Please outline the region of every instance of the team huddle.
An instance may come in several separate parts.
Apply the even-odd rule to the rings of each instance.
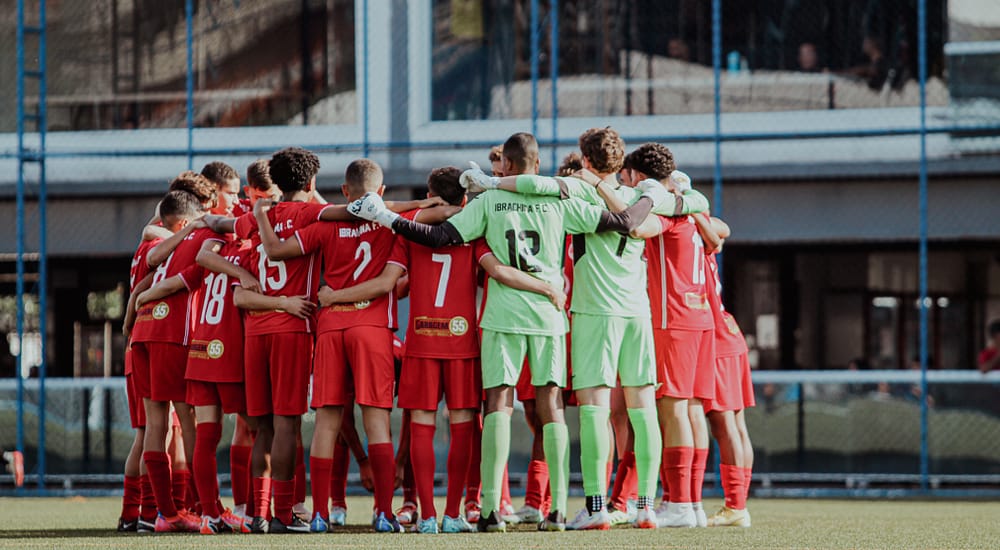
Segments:
[[[383,202],[383,171],[373,160],[357,159],[347,167],[342,188],[348,205],[328,205],[314,188],[320,160],[304,148],[286,148],[248,167],[243,199],[237,170],[219,161],[176,177],[146,228],[133,259],[126,321],[126,378],[135,439],[126,464],[120,531],[276,533],[327,532],[346,522],[346,483],[351,454],[359,464],[363,485],[375,494],[371,526],[378,532],[503,532],[510,523],[533,523],[542,531],[605,529],[627,523],[639,528],[751,525],[746,503],[754,457],[742,411],[754,405],[746,343],[733,317],[723,308],[716,254],[730,234],[663,145],[648,142],[626,155],[624,140],[611,128],[594,128],[580,135],[580,152],[568,156],[555,177],[540,176],[538,143],[531,134],[517,133],[491,152],[492,171],[438,167],[427,176],[427,200]],[[507,483],[514,399],[521,401],[533,442],[524,505],[515,511]],[[564,407],[579,406],[580,462],[587,505],[573,516],[568,508],[570,437]],[[440,517],[434,503],[436,413],[443,397],[449,426],[445,509]],[[725,505],[709,517],[701,505],[711,429],[719,447]],[[230,449],[233,509],[221,504],[216,456],[225,414],[238,415]],[[311,407],[316,413],[308,460],[311,510],[305,505],[307,480],[300,419]],[[405,340],[396,339],[398,298],[410,296]],[[389,416],[394,405],[404,411],[398,451],[394,452]],[[354,405],[360,408],[367,448],[355,428]],[[403,486],[403,504],[393,510],[393,493]]]

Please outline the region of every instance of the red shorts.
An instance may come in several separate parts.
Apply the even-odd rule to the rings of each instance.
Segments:
[[[134,375],[132,374],[125,375],[126,381],[127,398],[131,425],[134,429],[144,429],[146,422],[144,404],[141,397],[138,396],[135,388]],[[129,361],[130,352],[126,352],[126,361]]]
[[[144,409],[143,398],[150,398],[149,363],[149,355],[145,347],[137,343],[133,343],[126,354],[126,360],[131,360],[131,387],[135,394],[136,401],[140,409]]]
[[[690,330],[670,329],[663,330],[653,329],[657,366],[657,398],[668,397],[679,399],[712,399],[715,395],[715,379],[714,330],[694,331]]]
[[[242,414],[246,412],[246,396],[243,382],[210,382],[188,379],[187,384],[187,403],[195,407],[204,406],[219,406],[225,414],[233,413]]]
[[[310,406],[314,408],[345,405],[349,401],[350,392],[347,383],[352,377],[355,402],[360,405],[391,409],[393,405],[393,391],[395,380],[393,352],[393,334],[387,327],[359,326],[343,330],[325,332],[319,335],[316,346],[316,357],[313,375],[313,394]]]
[[[297,416],[306,413],[313,346],[313,335],[308,333],[296,332],[246,336],[244,349],[246,409],[249,416],[262,416],[270,414],[285,416]]]
[[[520,376],[515,387],[517,399],[522,402],[536,399],[535,389],[531,382],[531,371],[527,359],[524,360]]]
[[[184,378],[187,356],[187,347],[179,344],[159,342],[139,342],[133,344],[133,375],[135,379],[135,388],[138,396],[159,402],[175,401],[182,402],[186,399],[186,382]]]
[[[480,362],[478,358],[454,359],[438,359],[415,357],[404,357],[399,385],[398,406],[404,409],[436,411],[443,393],[448,410],[473,409],[479,410],[482,387]]]
[[[715,395],[713,399],[704,401],[705,411],[740,411],[743,407],[743,390],[741,384],[741,357],[745,357],[746,356],[734,355],[716,358],[715,385]]]
[[[740,384],[742,395],[742,408],[744,409],[755,406],[756,402],[751,374],[751,369],[747,352],[739,355],[740,365]]]

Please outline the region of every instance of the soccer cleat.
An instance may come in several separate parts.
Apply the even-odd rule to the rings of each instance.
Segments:
[[[270,524],[266,518],[258,516],[252,518],[250,525],[250,529],[251,533],[256,534],[265,534],[269,533]]]
[[[373,526],[376,532],[385,533],[403,533],[404,529],[403,527],[396,518],[387,518],[384,513],[379,513],[373,522]]]
[[[566,530],[608,530],[611,526],[611,520],[607,511],[603,509],[594,513],[583,508],[572,521],[566,524]]]
[[[746,510],[741,510],[733,509],[723,506],[712,516],[707,519],[707,525],[711,527],[722,527],[726,526],[741,527],[750,527],[750,517]]]
[[[286,525],[276,517],[272,518],[269,524],[269,533],[273,534],[300,533],[306,533],[310,532],[310,525],[303,521],[297,516],[293,514],[291,522]]]
[[[632,525],[636,528],[643,529],[654,529],[658,528],[658,522],[656,512],[650,507],[645,507],[641,509],[638,509],[636,518]]]
[[[416,532],[423,534],[438,534],[439,530],[436,518],[433,516],[425,519],[419,520],[416,526]]]
[[[626,512],[629,522],[633,522],[636,520],[638,512],[638,501],[630,499],[626,501]]]
[[[416,503],[407,501],[395,512],[396,519],[399,523],[401,525],[407,526],[415,524],[419,519],[419,515]]]
[[[3,453],[3,458],[6,462],[6,469],[14,478],[15,487],[22,487],[24,482],[24,459],[22,451],[14,451],[8,451]]]
[[[346,525],[346,508],[336,506],[331,509],[328,522],[330,526],[342,526]]]
[[[514,509],[512,504],[508,503],[506,504],[501,504],[500,513],[500,519],[506,523],[511,524],[517,524],[520,522],[520,518]]]
[[[174,518],[166,518],[162,515],[158,515],[154,528],[156,532],[191,532],[195,533],[200,532],[201,526],[201,519],[185,510],[181,510]]]
[[[544,531],[557,532],[566,530],[566,524],[565,517],[557,511],[551,511],[543,521],[538,524],[538,531]]]
[[[202,516],[201,519],[200,534],[205,535],[212,535],[220,533],[225,529],[228,530],[224,525],[220,519],[214,519],[208,516]]]
[[[745,527],[749,527],[752,525],[751,518],[748,508],[744,510],[746,517],[745,523],[746,523]]]
[[[238,517],[242,518],[245,522],[249,522],[251,518],[247,516],[246,511],[246,505],[244,504],[234,506],[231,510],[231,513]]]
[[[703,506],[701,502],[692,503],[692,508],[695,514],[696,522],[696,527],[700,527],[702,528],[707,527],[707,518]]]
[[[616,508],[609,504],[608,507],[608,515],[612,526],[613,525],[618,525],[622,524],[629,523],[629,516],[628,512],[620,510]]]
[[[477,525],[477,530],[480,532],[506,532],[506,523],[499,517],[498,513],[495,509],[487,518],[480,515]]]
[[[329,531],[330,527],[327,521],[320,514],[316,513],[310,524],[310,531],[314,533],[325,533]]]
[[[120,516],[117,527],[117,532],[136,532],[138,527],[138,519],[130,521],[124,519]]]
[[[141,534],[151,533],[155,532],[155,519],[153,522],[145,521],[140,517],[137,522],[137,526],[136,531]]]
[[[310,518],[314,516],[302,501],[293,506],[293,514],[297,516],[305,522],[309,522]]]
[[[662,515],[657,509],[658,527],[681,528],[691,528],[697,526],[696,516],[691,503],[668,503]]]
[[[471,501],[473,502],[466,502],[465,511],[466,519],[470,524],[474,523],[478,523],[481,516],[481,507],[479,502]]]
[[[447,533],[465,533],[474,532],[475,529],[464,517],[460,516],[454,518],[444,515],[440,532]]]
[[[524,505],[514,513],[518,518],[519,522],[536,524],[543,520],[544,517],[540,509],[528,505]]]
[[[250,530],[248,522],[244,516],[238,515],[230,509],[226,508],[221,515],[220,519],[227,529],[234,533],[249,534]]]
[[[655,512],[658,517],[666,514],[669,508],[669,501],[664,500],[655,508]]]

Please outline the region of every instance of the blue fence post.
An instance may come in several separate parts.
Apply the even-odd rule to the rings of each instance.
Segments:
[[[186,42],[186,112],[187,138],[187,148],[188,170],[193,169],[193,165],[194,149],[193,145],[194,129],[194,105],[193,96],[194,82],[193,59],[193,0],[185,0]]]
[[[530,65],[531,77],[531,100],[532,104],[531,109],[532,134],[537,137],[538,131],[538,89],[539,67],[539,0],[531,0],[530,9],[530,55],[531,61]]]
[[[928,186],[926,106],[927,57],[926,0],[918,0],[918,69],[920,100],[920,135],[919,206],[919,314],[921,381],[921,406],[920,481],[921,489],[926,492],[929,488],[929,455],[928,438],[929,434],[928,413],[928,309],[930,305],[928,297],[928,253],[927,249],[928,233]]]
[[[364,62],[362,68],[363,89],[362,106],[363,157],[368,158],[370,151],[370,137],[369,116],[370,112],[369,101],[369,20],[368,0],[362,0],[362,49]]]
[[[37,284],[39,303],[40,362],[39,371],[39,435],[37,457],[38,488],[43,491],[45,487],[46,459],[46,411],[47,341],[47,308],[48,304],[47,293],[47,193],[46,170],[47,94],[46,37],[46,0],[40,0],[39,5],[38,45],[39,67],[39,79],[37,123],[37,130],[39,134],[39,195],[38,199],[39,209],[39,279]]]
[[[712,0],[712,40],[713,74],[714,124],[714,175],[713,198],[713,211],[717,216],[721,216],[723,210],[721,152],[721,48],[721,0]]]
[[[18,169],[16,195],[16,324],[18,347],[18,354],[16,359],[17,399],[16,432],[17,430],[16,446],[18,451],[24,452],[24,384],[23,375],[24,337],[24,259],[25,247],[24,243],[25,221],[25,188],[23,164],[25,156],[24,145],[24,125],[25,121],[24,104],[24,16],[24,0],[17,0],[16,53],[17,72],[16,77],[17,115],[17,155]]]
[[[551,111],[552,123],[551,134],[552,144],[551,155],[552,171],[554,174],[558,167],[558,153],[557,149],[558,137],[558,82],[559,60],[559,0],[551,0],[550,5],[550,65],[551,99],[552,104]]]

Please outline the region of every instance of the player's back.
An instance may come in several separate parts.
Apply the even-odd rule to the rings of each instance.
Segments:
[[[199,284],[202,293],[200,310],[196,312],[195,323],[189,354],[187,377],[191,378],[193,374],[192,369],[203,367],[197,360],[216,360],[221,358],[225,353],[242,348],[243,336],[243,319],[241,310],[233,302],[233,280],[226,274],[202,269]],[[219,255],[235,265],[246,268],[246,264],[251,256],[252,244],[246,240],[235,240],[227,243],[220,249]]]
[[[130,292],[135,290],[136,286],[143,279],[148,275],[151,270],[147,258],[149,251],[161,242],[161,238],[141,241],[133,257],[130,267]]]
[[[708,293],[708,301],[712,310],[715,328],[716,356],[739,355],[748,351],[744,336],[733,316],[725,309],[721,299],[722,286],[715,254],[705,254],[706,274],[710,277]]]
[[[646,241],[646,255],[648,264],[648,288],[654,329],[708,330],[713,328],[713,318],[707,297],[703,242],[692,217],[667,218],[660,216],[663,232]]]

